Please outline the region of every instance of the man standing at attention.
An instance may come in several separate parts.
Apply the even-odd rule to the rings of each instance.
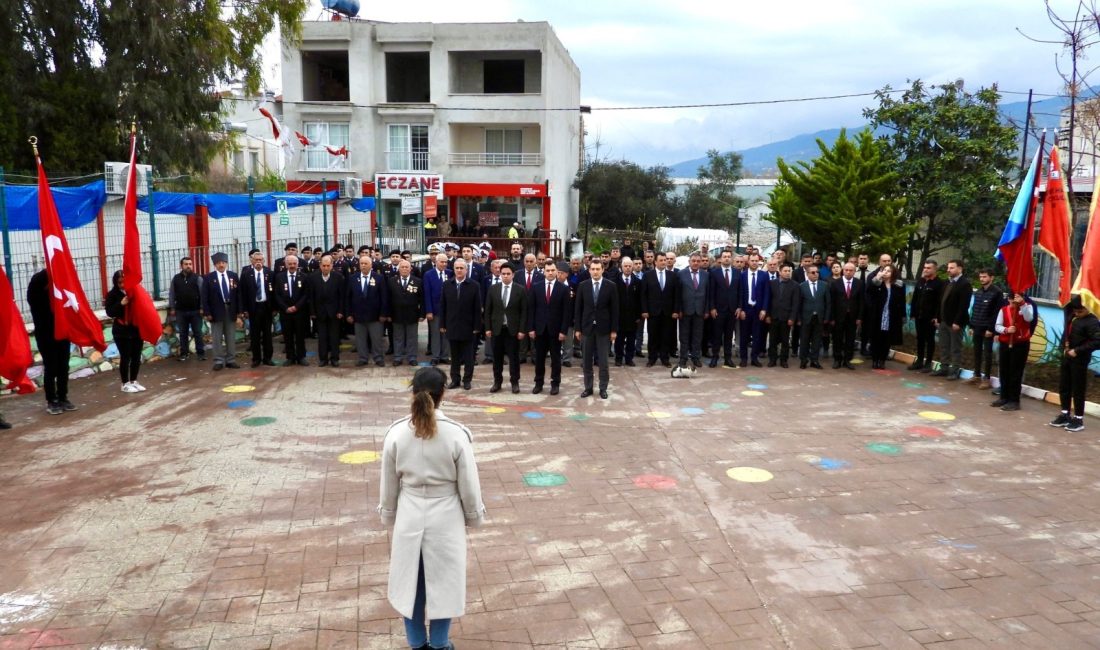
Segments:
[[[585,398],[593,395],[593,363],[598,363],[600,368],[600,399],[607,399],[609,379],[608,358],[612,344],[617,336],[619,312],[619,296],[616,285],[603,278],[604,266],[602,260],[593,259],[588,269],[590,278],[580,283],[577,288],[574,311],[575,339],[582,344],[582,358],[584,389],[579,397]]]
[[[703,328],[703,322],[709,315],[711,297],[708,272],[701,271],[702,255],[694,252],[689,259],[689,267],[680,271],[679,292],[679,323],[680,367],[687,367],[689,359],[696,369],[701,367]]]
[[[219,251],[211,257],[216,269],[205,277],[202,285],[204,317],[210,325],[210,329],[214,350],[214,371],[219,371],[225,368],[240,368],[235,361],[236,339],[236,327],[244,325],[238,316],[239,301],[238,294],[238,275],[228,269],[228,255]]]

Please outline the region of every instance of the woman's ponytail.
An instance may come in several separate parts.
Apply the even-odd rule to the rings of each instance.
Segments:
[[[434,437],[437,431],[435,411],[442,399],[446,378],[442,370],[436,367],[425,367],[419,369],[414,375],[411,384],[413,395],[411,406],[411,424],[417,438],[430,439]]]

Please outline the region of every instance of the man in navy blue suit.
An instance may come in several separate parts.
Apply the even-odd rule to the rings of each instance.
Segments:
[[[562,345],[568,334],[573,316],[568,283],[557,281],[557,270],[568,273],[569,265],[565,262],[559,262],[556,268],[553,260],[547,260],[542,277],[533,283],[531,292],[528,296],[528,336],[534,343],[535,382],[532,394],[540,394],[544,386],[546,358],[549,353],[551,364],[551,395],[558,395],[561,378]]]
[[[346,297],[347,323],[353,324],[358,357],[357,366],[364,366],[368,364],[370,354],[373,354],[376,366],[380,367],[384,366],[383,320],[389,309],[387,284],[383,275],[373,270],[373,262],[369,256],[360,256],[359,261],[359,271],[348,279],[346,286]]]
[[[748,266],[743,273],[740,293],[741,305],[739,341],[741,366],[748,365],[751,351],[751,365],[755,367],[763,367],[758,357],[765,352],[766,328],[765,322],[770,303],[770,279],[768,273],[760,268],[760,256],[754,252],[748,259]]]
[[[436,317],[440,313],[442,296],[442,287],[445,282],[453,277],[453,272],[447,268],[447,256],[438,253],[434,258],[432,267],[425,270],[422,276],[424,308],[425,316],[428,323],[429,348],[432,354],[431,360],[432,366],[441,363],[449,363],[449,347],[446,337],[440,333],[440,320]]]
[[[733,358],[733,337],[735,326],[741,312],[740,288],[742,283],[740,271],[733,267],[731,250],[724,250],[720,256],[718,265],[710,269],[712,298],[711,316],[713,321],[713,340],[711,345],[712,355],[708,365],[711,369],[717,367],[719,350],[723,353],[724,365],[732,368],[736,367]]]
[[[202,300],[204,317],[208,321],[213,344],[214,365],[212,370],[219,371],[226,367],[240,368],[235,361],[236,347],[236,328],[243,325],[238,315],[239,306],[238,287],[239,279],[236,273],[228,270],[228,256],[221,251],[211,256],[215,269],[205,277],[202,289]]]

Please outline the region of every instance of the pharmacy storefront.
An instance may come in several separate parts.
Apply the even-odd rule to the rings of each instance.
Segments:
[[[447,182],[438,174],[398,173],[380,173],[375,176],[374,188],[367,184],[364,188],[364,195],[374,194],[378,199],[379,213],[382,227],[421,225],[421,205],[425,207],[429,220],[433,211],[440,218],[447,218],[456,229],[506,229],[516,222],[521,222],[528,233],[537,225],[548,231],[550,225],[550,199],[547,183],[518,184],[490,183]]]

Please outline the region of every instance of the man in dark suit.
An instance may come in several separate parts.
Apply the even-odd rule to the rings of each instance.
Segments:
[[[751,362],[751,366],[762,367],[758,357],[765,352],[766,318],[770,300],[770,286],[767,272],[760,268],[760,256],[754,253],[748,256],[748,266],[742,276],[742,284],[740,294],[741,301],[740,328],[738,339],[741,365],[744,366]]]
[[[689,267],[679,272],[679,304],[677,310],[679,314],[680,367],[687,367],[689,359],[696,368],[701,367],[701,356],[703,329],[703,320],[709,317],[710,305],[709,273],[700,269],[702,258],[700,253],[694,253],[690,256]]]
[[[833,326],[833,369],[844,367],[850,370],[855,369],[851,362],[855,352],[857,328],[861,325],[865,309],[865,287],[855,275],[857,269],[855,263],[849,262],[842,267],[841,277],[830,282]]]
[[[960,260],[956,259],[948,262],[947,266],[948,280],[943,290],[938,321],[934,321],[938,329],[941,352],[940,368],[931,376],[941,376],[951,380],[959,380],[962,362],[962,342],[964,330],[969,323],[969,310],[974,290],[964,274],[964,263]]]
[[[344,304],[345,296],[343,276],[334,270],[333,256],[325,254],[321,259],[318,272],[310,276],[311,284],[310,296],[311,314],[317,328],[319,366],[339,366],[340,323],[343,319],[345,308]]]
[[[353,325],[358,358],[357,366],[366,366],[372,353],[377,367],[384,366],[383,320],[389,310],[389,292],[384,277],[373,270],[373,263],[369,256],[359,256],[359,271],[348,279],[345,297],[348,323]]]
[[[441,332],[447,336],[451,349],[450,390],[460,386],[470,391],[473,377],[475,344],[481,332],[482,300],[480,287],[474,283],[467,281],[467,263],[460,258],[454,262],[454,278],[444,283],[441,304]]]
[[[583,354],[582,358],[584,389],[580,396],[584,398],[593,395],[593,362],[598,363],[600,368],[600,398],[608,399],[607,389],[609,380],[608,358],[611,346],[617,336],[619,325],[619,295],[616,285],[603,278],[603,261],[594,258],[589,267],[590,278],[580,283],[577,287],[574,311],[575,339],[582,344]]]
[[[238,316],[239,301],[238,290],[239,279],[236,273],[228,270],[228,255],[219,251],[211,257],[216,269],[205,276],[202,289],[203,316],[208,322],[213,344],[214,365],[212,370],[219,371],[226,367],[240,368],[235,361],[236,347],[236,327],[243,325]]]
[[[449,363],[449,347],[445,337],[439,332],[440,320],[436,317],[440,309],[443,284],[452,277],[452,273],[447,267],[447,257],[441,253],[434,255],[431,267],[422,272],[425,316],[428,322],[428,333],[432,364]]]
[[[778,278],[770,282],[771,309],[767,318],[769,326],[769,355],[768,367],[774,367],[778,361],[783,368],[787,368],[790,349],[791,328],[798,317],[799,301],[799,285],[793,282],[792,277],[793,266],[785,261],[780,267]]]
[[[240,307],[243,317],[249,321],[249,331],[252,360],[251,367],[255,368],[260,365],[273,366],[273,319],[275,304],[273,293],[273,271],[264,265],[264,253],[257,251],[252,257],[252,264],[241,278],[240,287],[241,302]]]
[[[922,265],[922,272],[914,287],[910,303],[910,317],[914,322],[917,344],[915,360],[907,369],[928,373],[932,372],[933,361],[935,356],[936,323],[938,320],[944,282],[938,277],[939,266],[934,260],[925,260]],[[865,330],[871,326],[865,321]]]
[[[710,284],[712,293],[711,304],[711,316],[713,333],[712,354],[709,364],[710,369],[717,367],[719,350],[723,353],[725,367],[736,368],[733,358],[733,333],[741,311],[740,287],[742,283],[739,271],[733,267],[731,250],[723,250],[720,255],[718,265],[710,269]]]
[[[819,357],[821,348],[821,339],[823,326],[830,319],[831,313],[830,295],[827,282],[820,280],[817,266],[812,264],[804,270],[808,279],[800,286],[799,310],[797,323],[801,325],[801,337],[799,349],[800,366],[803,370],[809,365],[816,369],[820,369]]]
[[[525,291],[529,294],[532,289],[535,282],[542,277],[542,272],[537,265],[537,257],[533,254],[529,253],[523,256],[523,263],[522,268],[518,267],[514,267],[515,275],[515,281],[524,287]],[[532,343],[525,339],[519,343],[518,349],[521,363],[525,363],[532,354]]]
[[[275,260],[272,266],[273,275],[277,275],[286,270],[286,256],[297,256],[298,250],[297,244],[294,242],[289,242],[284,248],[284,256]]]
[[[616,273],[610,275],[609,279],[617,284],[619,295],[619,328],[614,345],[615,366],[620,367],[624,364],[629,367],[635,367],[634,359],[637,331],[641,323],[641,283],[634,274],[634,261],[628,257],[622,257]]]
[[[655,257],[655,267],[644,274],[641,296],[642,300],[642,318],[646,320],[648,333],[648,360],[645,367],[652,367],[659,359],[666,368],[670,366],[669,358],[676,346],[678,310],[679,275],[669,266],[675,261],[675,255],[662,253]]]
[[[309,328],[308,301],[309,288],[304,275],[300,270],[298,257],[289,255],[284,258],[285,270],[276,274],[273,288],[276,304],[280,312],[280,319],[287,361],[286,365],[309,365],[306,359],[305,340]]]
[[[518,352],[518,342],[526,338],[527,302],[527,295],[524,287],[514,282],[514,273],[510,264],[503,264],[500,271],[501,282],[489,290],[484,307],[484,335],[493,349],[493,383],[489,393],[499,392],[502,386],[504,355],[509,358],[509,376],[512,393],[519,393],[520,366]]]
[[[535,284],[527,299],[528,308],[527,327],[529,339],[533,341],[534,353],[535,379],[533,394],[540,394],[543,388],[547,353],[551,360],[551,395],[557,395],[559,391],[562,362],[562,344],[566,338],[572,322],[573,312],[570,298],[571,290],[567,281],[558,281],[558,274],[568,274],[570,268],[566,262],[558,262],[556,269],[554,262],[548,260],[544,268],[543,278]]]
[[[410,365],[415,365],[417,361],[418,329],[419,323],[425,319],[422,280],[412,274],[411,263],[406,260],[400,260],[397,264],[397,273],[387,277],[389,313],[392,328],[393,366],[400,366],[407,360]]]

